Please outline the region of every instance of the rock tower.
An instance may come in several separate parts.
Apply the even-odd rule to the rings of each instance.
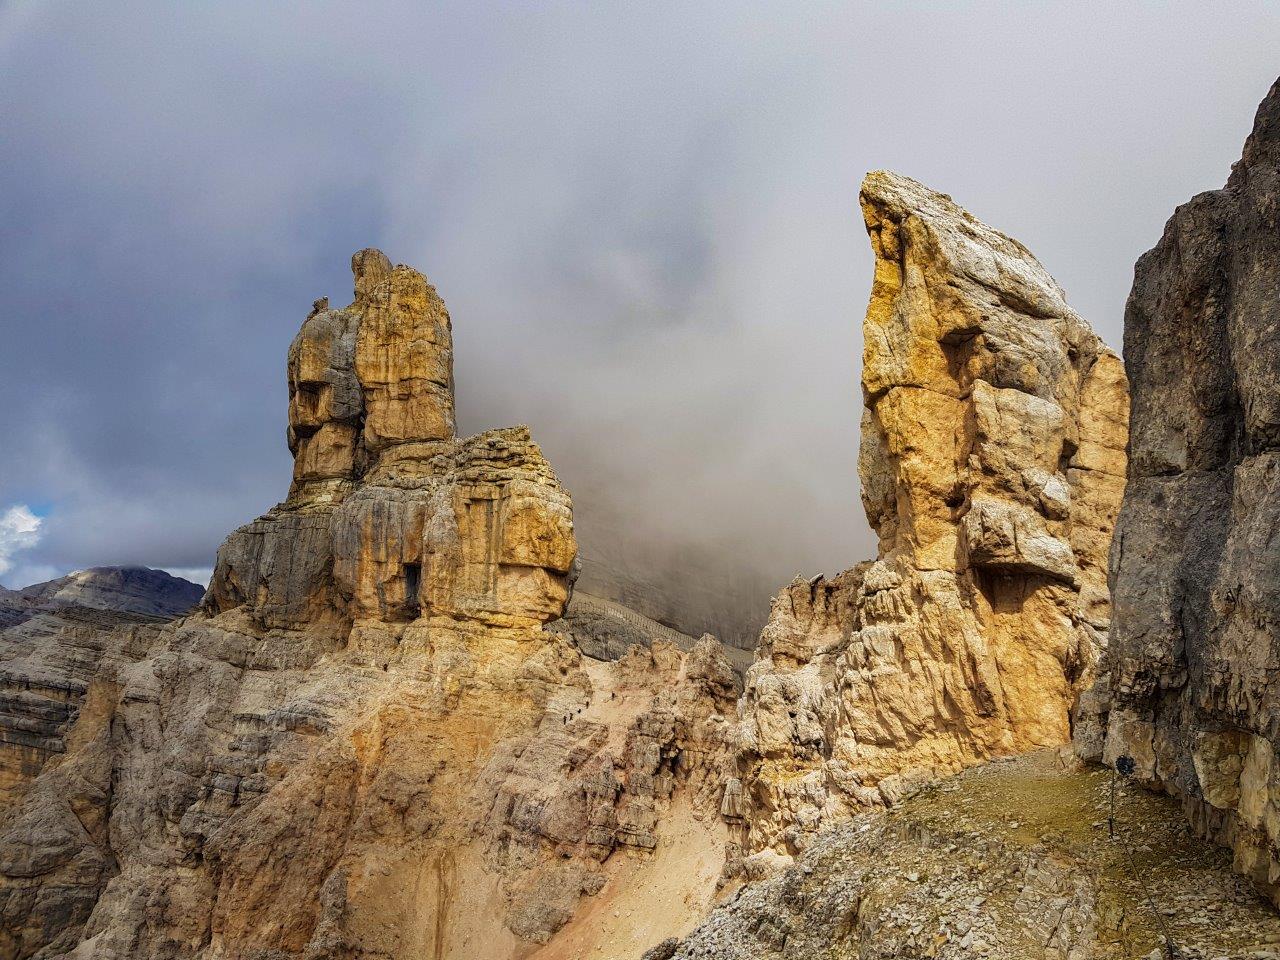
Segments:
[[[206,606],[214,614],[242,606],[262,626],[287,628],[366,619],[401,623],[424,617],[450,617],[503,626],[542,622],[562,614],[576,551],[569,498],[524,427],[490,431],[465,440],[456,439],[450,315],[433,287],[417,270],[392,264],[380,251],[365,249],[352,257],[356,299],[338,311],[318,300],[290,348],[288,358],[289,412],[288,442],[296,463],[287,501],[230,536],[220,551]]]
[[[776,596],[742,700],[738,782],[729,784],[724,813],[738,823],[743,853],[761,860],[795,854],[822,824],[866,806],[894,800],[912,781],[947,774],[990,757],[1068,741],[1071,735],[1070,711],[1079,691],[1090,683],[1110,619],[1105,559],[1124,484],[1127,393],[1122,363],[1065,302],[1064,292],[1024,246],[971,216],[948,197],[892,172],[873,172],[863,181],[860,202],[875,258],[874,283],[864,325],[863,416],[860,461],[863,506],[879,540],[878,558],[836,576],[795,582]]]
[[[339,311],[318,300],[290,348],[288,440],[296,461],[287,499],[225,540],[200,610],[173,622],[0,627],[0,649],[11,668],[0,680],[14,727],[39,731],[39,752],[0,741],[0,957],[78,956],[91,960],[382,960],[492,958],[598,956],[607,945],[631,953],[691,925],[714,895],[726,830],[718,814],[737,678],[709,637],[684,652],[660,640],[609,661],[584,657],[572,629],[542,629],[563,612],[576,554],[570,499],[524,427],[455,436],[450,318],[424,276],[367,249],[354,256],[355,300]],[[610,903],[636,889],[661,889],[666,898],[652,919]]]

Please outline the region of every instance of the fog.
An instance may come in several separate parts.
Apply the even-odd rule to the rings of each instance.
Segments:
[[[2,317],[0,356],[0,512],[21,507],[40,520],[21,543],[0,543],[9,588],[88,565],[138,563],[199,573],[227,533],[283,497],[289,481],[283,356],[314,298],[350,299],[349,254],[371,244],[430,276],[453,314],[460,429],[527,423],[571,492],[588,552],[672,573],[738,583],[759,603],[796,573],[837,572],[874,552],[857,493],[860,331],[872,264],[855,197],[863,173],[884,166],[923,180],[1029,246],[1065,287],[1072,303],[1115,347],[1134,259],[1153,244],[1176,203],[1223,183],[1277,66],[1280,15],[1258,4],[1040,4],[433,4],[84,4],[45,2],[0,7],[0,213]]]

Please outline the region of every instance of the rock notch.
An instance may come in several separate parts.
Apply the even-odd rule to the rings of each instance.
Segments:
[[[748,866],[797,853],[822,824],[898,798],[912,783],[998,756],[1066,742],[1071,736],[1070,711],[1079,691],[1090,683],[1110,618],[1105,559],[1124,484],[1127,394],[1123,365],[1066,303],[1063,291],[1025,247],[972,217],[949,198],[892,172],[868,174],[859,196],[875,259],[874,283],[864,325],[863,416],[860,461],[863,506],[879,538],[878,558],[834,577],[794,582],[776,597],[742,701],[738,780],[726,793],[725,814],[736,824]]]
[[[1176,794],[1201,832],[1235,848],[1236,867],[1264,885],[1280,903],[1280,681],[1277,669],[1280,637],[1280,431],[1280,85],[1277,80],[1257,112],[1254,127],[1224,189],[1198,195],[1175,211],[1156,247],[1139,259],[1125,317],[1125,356],[1134,394],[1128,484],[1111,554],[1115,610],[1108,678],[1095,689],[1078,742],[1086,757],[1134,758],[1138,778]]]

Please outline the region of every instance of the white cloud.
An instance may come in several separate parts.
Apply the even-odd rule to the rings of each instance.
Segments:
[[[13,566],[13,554],[36,545],[41,538],[42,519],[31,511],[27,505],[17,504],[8,508],[0,517],[0,575],[7,573]]]

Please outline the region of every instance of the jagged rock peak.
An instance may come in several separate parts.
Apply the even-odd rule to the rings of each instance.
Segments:
[[[215,613],[243,606],[262,624],[284,627],[333,623],[336,629],[356,618],[404,621],[435,615],[477,619],[487,623],[544,621],[561,615],[576,552],[570,500],[525,427],[494,430],[463,440],[455,437],[451,319],[435,289],[418,270],[392,263],[382,252],[367,248],[352,256],[355,300],[342,310],[317,300],[290,347],[287,366],[289,392],[288,441],[296,463],[287,499],[259,520],[235,532],[220,549],[207,606]]]
[[[859,462],[864,508],[879,537],[878,557],[836,577],[794,582],[776,597],[742,701],[739,771],[725,814],[739,824],[746,868],[797,853],[820,826],[864,806],[892,801],[915,783],[989,758],[1067,741],[1075,695],[1089,681],[1107,630],[1106,552],[1123,487],[1127,394],[1121,362],[1066,304],[1062,290],[1025,247],[977,220],[947,197],[895,173],[869,173],[859,197],[876,264],[864,326],[864,411]]]
[[[291,498],[327,497],[361,475],[386,451],[397,445],[448,440],[455,435],[451,321],[442,299],[422,274],[404,265],[395,266],[377,249],[365,249],[353,255],[354,301],[341,311],[329,308],[327,298],[317,301],[291,346],[288,357],[289,413],[289,445],[296,459]]]
[[[891,171],[880,170],[867,173],[860,188],[860,200],[873,248],[881,241],[887,245],[876,257],[891,260],[901,253],[892,228],[909,221],[926,230],[933,245],[932,256],[941,263],[1003,296],[1017,296],[1020,306],[1039,316],[1062,316],[1070,313],[1063,289],[1023,244],[977,219],[949,196],[933,190],[911,178]]]
[[[1105,584],[1105,549],[1080,551],[1042,527],[1070,513],[1070,470],[1085,470],[1122,478],[1127,404],[1121,362],[1066,303],[1062,289],[1024,246],[982,223],[950,199],[903,176],[878,171],[867,176],[859,198],[877,266],[864,326],[863,386],[866,405],[860,462],[864,508],[881,538],[881,557],[905,550],[921,569],[952,569],[969,558],[984,566],[1037,570],[1070,583]],[[993,504],[986,495],[1016,501],[1016,511]],[[944,426],[952,426],[955,444],[949,446]]]
[[[355,301],[366,299],[378,283],[390,275],[395,267],[382,251],[373,248],[366,248],[353,254],[350,262],[355,281],[354,288]]]
[[[146,960],[491,958],[630,956],[691,924],[713,898],[727,830],[718,816],[738,678],[709,636],[680,649],[625,608],[595,608],[649,634],[611,663],[584,657],[578,628],[543,629],[564,607],[576,550],[570,501],[525,426],[453,437],[448,313],[421,275],[367,250],[354,257],[355,302],[339,311],[320,300],[308,315],[290,354],[290,422],[299,465],[288,499],[227,538],[201,611],[169,624],[71,607],[6,628],[0,602],[0,956]],[[660,909],[632,909],[640,892],[662,891]]]
[[[1280,182],[1280,85],[1278,80],[1260,105],[1252,131],[1224,189],[1200,194],[1175,210],[1158,244],[1139,259],[1125,315],[1125,361],[1133,387],[1133,422],[1129,454],[1129,481],[1111,555],[1115,617],[1107,673],[1091,693],[1076,744],[1086,757],[1133,758],[1138,778],[1177,795],[1201,832],[1233,847],[1236,865],[1280,899],[1280,696],[1274,663],[1280,638],[1280,543],[1274,535],[1280,523]]]
[[[56,605],[71,605],[103,610],[142,614],[160,617],[173,617],[187,612],[201,600],[205,588],[161,570],[144,567],[95,567],[76,571],[57,579],[11,592],[14,597],[28,602],[34,608]]]

